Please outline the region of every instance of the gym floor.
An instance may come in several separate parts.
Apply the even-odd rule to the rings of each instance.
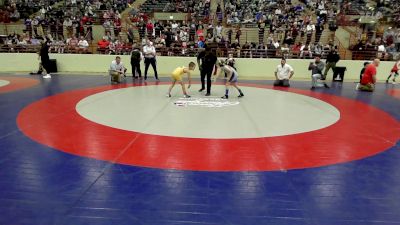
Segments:
[[[189,90],[191,98],[183,98],[180,86],[175,87],[170,98],[165,97],[169,84],[167,77],[156,83],[152,78],[145,82],[127,77],[124,83],[111,85],[108,76],[55,75],[50,79],[44,79],[39,76],[11,75],[3,74],[0,78],[0,224],[8,225],[43,224],[165,225],[179,224],[252,225],[258,224],[281,225],[375,225],[400,224],[400,86],[380,83],[374,93],[357,92],[354,83],[330,83],[331,88],[310,90],[310,81],[291,81],[291,88],[273,88],[272,81],[248,80],[238,82],[245,96],[237,99],[238,92],[231,87],[229,100],[221,100],[226,88],[219,81],[213,85],[211,98],[197,91],[200,87],[197,81]]]

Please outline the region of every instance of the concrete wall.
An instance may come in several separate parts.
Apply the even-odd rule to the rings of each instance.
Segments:
[[[106,73],[110,63],[115,57],[110,55],[86,55],[64,54],[51,54],[49,58],[57,59],[58,68],[59,72],[80,73]],[[274,71],[276,67],[280,62],[280,59],[236,59],[239,76],[244,79],[274,79]],[[36,54],[26,53],[12,54],[14,53],[0,53],[0,72],[28,72],[37,70],[38,58]],[[159,56],[157,59],[157,65],[160,76],[168,76],[175,67],[188,65],[190,61],[196,62],[196,58],[184,57],[163,57]],[[341,60],[337,65],[347,67],[345,78],[347,81],[359,79],[359,74],[364,62],[364,61]],[[310,73],[307,69],[309,64],[312,60],[306,60],[294,59],[286,61],[295,69],[295,74],[294,78],[299,79],[310,79]],[[386,77],[395,62],[382,62],[378,70],[378,80],[383,81]],[[130,56],[122,56],[122,60],[128,68],[130,74]],[[194,77],[199,76],[198,69],[194,73]],[[151,66],[149,70],[150,77],[153,74]],[[144,66],[142,63],[142,71],[144,71]]]

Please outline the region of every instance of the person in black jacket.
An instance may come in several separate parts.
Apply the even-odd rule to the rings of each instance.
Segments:
[[[52,77],[51,76],[49,73],[50,69],[49,48],[49,42],[46,38],[45,41],[42,43],[41,48],[39,54],[41,60],[41,64],[46,73],[44,74],[47,74],[42,77],[47,79]]]
[[[340,60],[340,56],[339,55],[336,51],[337,50],[333,49],[328,53],[326,61],[326,65],[325,70],[323,75],[323,79],[326,79],[327,74],[330,69],[332,69],[332,71],[334,71],[336,67],[337,62]]]
[[[141,68],[140,67],[140,63],[143,58],[143,56],[139,48],[135,46],[131,54],[131,59],[132,75],[133,79],[138,78],[142,78]],[[136,72],[137,72],[139,77],[136,76]]]
[[[211,50],[211,48],[206,46],[206,49],[198,54],[197,59],[198,64],[201,75],[201,80],[202,86],[199,92],[201,92],[205,90],[205,78],[207,78],[207,88],[205,96],[210,96],[211,94],[211,78],[214,68],[216,64],[217,60],[216,54]]]

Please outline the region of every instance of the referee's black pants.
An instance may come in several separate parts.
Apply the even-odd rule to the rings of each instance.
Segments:
[[[211,78],[213,70],[211,69],[212,70],[208,69],[204,69],[204,67],[201,71],[200,76],[201,74],[201,79],[202,89],[205,89],[205,81],[207,77],[207,93],[210,94],[211,92]]]
[[[145,58],[145,74],[144,76],[146,80],[147,78],[148,69],[150,65],[151,64],[154,71],[155,77],[157,79],[158,79],[158,75],[156,65],[156,59],[154,58]]]

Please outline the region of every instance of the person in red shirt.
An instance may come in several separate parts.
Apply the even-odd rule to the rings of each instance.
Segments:
[[[366,91],[373,92],[375,88],[376,78],[377,69],[375,68],[379,67],[380,61],[379,59],[375,59],[372,64],[368,65],[363,75],[360,83],[358,84],[356,89],[362,91]]]
[[[153,23],[149,20],[147,24],[146,23],[146,28],[148,37],[153,36],[153,33],[154,27]]]
[[[104,36],[102,40],[101,40],[97,43],[98,45],[98,51],[102,52],[106,52],[108,49],[110,44],[109,40],[108,42]]]

